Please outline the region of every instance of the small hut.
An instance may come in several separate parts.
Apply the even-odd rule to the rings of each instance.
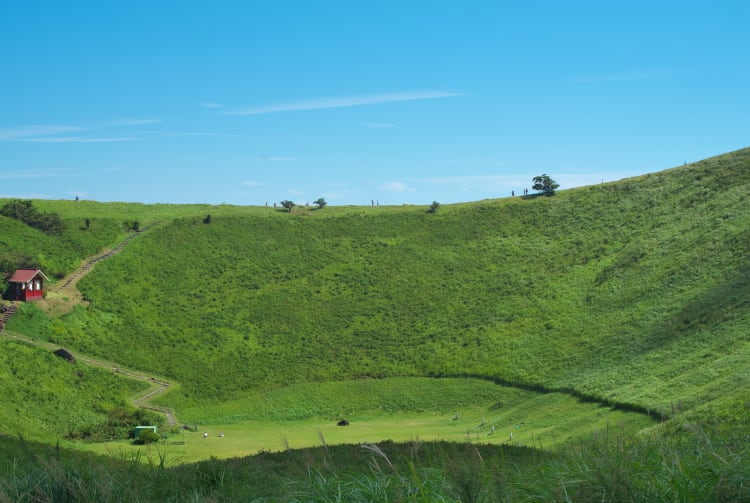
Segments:
[[[8,294],[11,300],[26,301],[32,301],[42,299],[44,294],[44,280],[49,281],[49,279],[40,269],[18,269],[8,280],[9,285]]]

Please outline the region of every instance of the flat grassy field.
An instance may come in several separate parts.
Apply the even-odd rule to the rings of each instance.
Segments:
[[[500,445],[526,446],[555,450],[590,437],[595,431],[631,436],[642,430],[657,425],[652,419],[639,413],[614,410],[606,406],[584,402],[560,393],[543,394],[502,388],[492,384],[498,397],[509,399],[501,405],[497,402],[465,404],[449,410],[387,413],[383,409],[355,411],[345,418],[351,423],[347,426],[337,426],[338,420],[318,417],[296,420],[246,420],[228,423],[197,422],[189,425],[192,429],[169,434],[163,443],[149,446],[134,446],[129,440],[85,445],[84,450],[98,453],[130,456],[139,451],[147,453],[156,450],[163,453],[174,463],[192,462],[213,457],[221,459],[254,455],[262,451],[274,452],[327,445],[422,441],[445,441]],[[351,387],[352,383],[345,383],[339,392]],[[148,461],[148,454],[139,458]]]

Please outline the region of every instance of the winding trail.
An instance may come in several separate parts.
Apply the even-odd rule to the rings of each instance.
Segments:
[[[111,249],[106,249],[98,254],[83,260],[79,268],[75,270],[59,282],[48,287],[44,299],[37,301],[39,307],[51,317],[56,318],[68,313],[76,306],[85,302],[82,295],[77,288],[78,281],[91,271],[98,263],[120,252],[134,239],[140,236],[148,229],[159,224],[155,223],[147,226],[137,232],[132,233]]]
[[[58,316],[70,311],[76,305],[82,301],[81,296],[76,287],[77,282],[84,276],[90,272],[97,263],[118,253],[130,242],[155,224],[152,224],[135,233],[131,234],[111,250],[107,250],[83,261],[81,266],[58,284],[52,286],[48,291],[50,295],[47,299],[37,301],[46,307],[51,314]],[[112,372],[123,377],[148,382],[150,386],[146,393],[137,395],[131,398],[132,403],[137,407],[158,412],[165,415],[170,426],[177,425],[177,420],[174,413],[171,409],[150,404],[151,399],[167,391],[174,384],[164,379],[155,377],[139,371],[124,368],[118,364],[78,353],[65,349],[79,362],[83,362],[89,365],[112,370]],[[36,340],[14,332],[4,331],[4,326],[7,321],[15,312],[18,304],[14,302],[10,307],[0,315],[0,335],[52,351],[61,350],[61,345]],[[55,303],[55,298],[60,299],[62,295],[69,295],[74,302],[65,301],[66,305],[61,308],[59,302]]]
[[[171,409],[150,404],[150,400],[174,387],[175,383],[135,370],[123,368],[114,363],[65,349],[79,362],[105,369],[109,369],[114,373],[123,377],[143,381],[149,383],[150,387],[145,393],[139,394],[131,398],[131,402],[136,406],[161,413],[165,415],[170,426],[177,425],[177,420],[174,413]],[[14,332],[6,331],[5,337],[12,339],[50,351],[55,351],[62,348],[59,344],[36,340]]]
[[[132,240],[140,235],[153,225],[153,224],[129,235],[114,248],[107,250],[84,261],[83,265],[68,276],[58,285],[54,286],[50,291],[58,292],[71,286],[73,286],[95,266],[99,262],[114,255],[119,252]]]

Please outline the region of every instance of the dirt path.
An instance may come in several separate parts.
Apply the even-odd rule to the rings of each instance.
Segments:
[[[150,387],[145,393],[134,396],[130,399],[135,406],[165,414],[170,426],[177,425],[177,420],[172,410],[164,407],[155,406],[150,403],[151,399],[169,390],[174,384],[162,378],[155,377],[132,369],[125,369],[114,363],[84,355],[66,349],[78,362],[82,362],[92,366],[110,370],[114,373],[127,378],[139,380],[149,383]],[[6,331],[4,335],[9,338],[13,339],[51,351],[55,351],[61,348],[60,344],[55,344],[32,339],[17,333]]]
[[[76,286],[78,281],[92,270],[97,263],[118,253],[133,239],[139,236],[152,225],[137,232],[130,235],[112,249],[104,251],[83,261],[81,266],[57,284],[52,286],[48,291],[45,299],[37,301],[37,305],[52,317],[59,317],[69,312],[77,305],[84,301]],[[168,390],[171,383],[163,379],[158,378],[133,370],[126,370],[116,364],[84,355],[77,354],[66,349],[77,361],[101,368],[110,369],[115,373],[124,377],[148,382],[151,386],[146,393],[132,398],[133,405],[165,414],[170,426],[177,424],[176,417],[171,409],[160,407],[150,404],[151,399]],[[2,331],[3,325],[16,309],[15,302],[10,312],[0,318],[0,332],[11,338],[52,351],[60,349],[60,345],[35,340],[16,333]]]
[[[77,305],[84,303],[83,297],[76,287],[78,281],[92,270],[97,263],[110,257],[121,251],[128,243],[154,225],[154,223],[128,236],[112,249],[105,250],[98,254],[83,260],[80,267],[64,278],[59,282],[49,287],[46,293],[45,298],[37,302],[38,306],[50,316],[56,318],[68,313]]]

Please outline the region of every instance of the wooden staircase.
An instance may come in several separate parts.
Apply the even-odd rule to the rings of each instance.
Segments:
[[[99,262],[119,252],[133,239],[138,236],[147,229],[153,225],[152,224],[135,233],[131,234],[114,248],[106,252],[94,257],[85,263],[83,267],[79,269],[69,277],[66,280],[61,286],[57,287],[58,290],[65,288],[82,277],[87,273]]]
[[[74,274],[70,276],[60,288],[64,288],[70,285],[70,284],[84,275],[99,262],[115,254],[123,249],[128,242],[139,234],[131,234],[117,246],[114,248],[89,260],[85,265]]]
[[[2,332],[7,321],[10,317],[14,314],[18,307],[17,302],[13,302],[5,307],[0,314],[0,333]]]

